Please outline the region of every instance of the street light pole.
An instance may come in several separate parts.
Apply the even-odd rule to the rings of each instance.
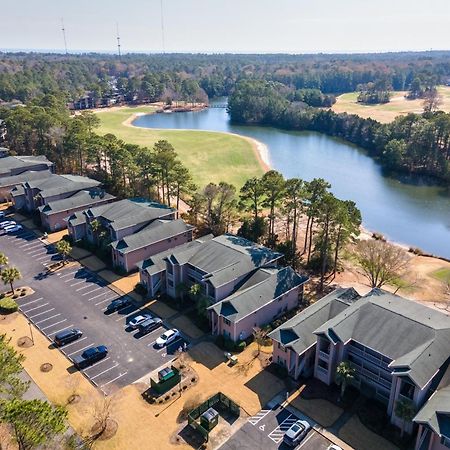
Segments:
[[[28,321],[28,323],[30,331],[32,343],[34,346],[34,338],[33,334],[32,325],[30,321]]]

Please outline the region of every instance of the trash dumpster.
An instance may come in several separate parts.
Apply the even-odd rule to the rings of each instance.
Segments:
[[[219,418],[219,414],[215,409],[211,407],[201,415],[200,419],[200,423],[203,428],[209,431],[211,431],[218,423]]]

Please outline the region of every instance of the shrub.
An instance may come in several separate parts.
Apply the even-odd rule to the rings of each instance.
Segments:
[[[236,351],[240,352],[244,351],[246,347],[246,342],[244,341],[242,341],[238,343],[235,347],[236,347]]]
[[[147,294],[147,290],[145,286],[141,283],[137,283],[134,288],[134,291],[138,294],[142,296],[148,295]]]
[[[380,233],[374,232],[372,235],[373,239],[378,240],[385,242],[386,242],[386,238]]]
[[[16,311],[18,310],[18,306],[17,302],[13,299],[9,297],[5,297],[1,299],[0,300],[0,311],[7,313],[11,313]]]

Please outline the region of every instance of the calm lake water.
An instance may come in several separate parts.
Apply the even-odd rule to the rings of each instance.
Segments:
[[[380,166],[361,149],[322,134],[309,132],[291,132],[267,127],[231,125],[225,109],[210,108],[200,112],[161,114],[153,114],[138,117],[134,122],[135,126],[151,128],[174,129],[191,129],[232,132],[253,138],[265,144],[269,151],[271,166],[283,174],[286,178],[297,177],[307,180],[320,177],[331,183],[333,194],[342,199],[350,199],[356,202],[362,213],[364,226],[370,230],[380,232],[391,240],[422,249],[428,252],[450,258],[450,186],[431,186],[419,177],[392,177],[384,174]]]

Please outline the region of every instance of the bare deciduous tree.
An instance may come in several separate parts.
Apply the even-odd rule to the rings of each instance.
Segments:
[[[381,288],[383,285],[395,282],[402,274],[406,268],[409,260],[407,253],[399,247],[391,245],[385,242],[376,240],[368,240],[358,243],[356,254],[359,264],[363,271],[365,276],[369,281],[372,288]]]

